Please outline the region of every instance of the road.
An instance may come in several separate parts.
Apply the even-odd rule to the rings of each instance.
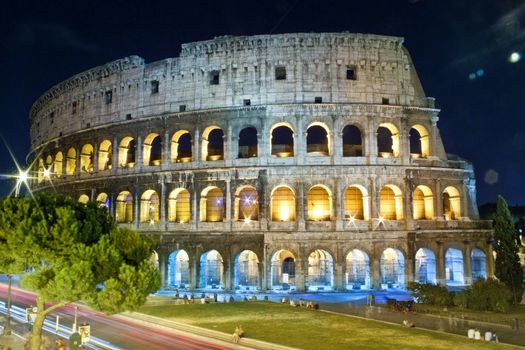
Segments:
[[[230,348],[219,346],[188,337],[177,334],[173,331],[149,327],[131,320],[125,320],[105,315],[81,305],[78,305],[77,321],[77,325],[87,321],[91,326],[91,335],[110,343],[105,346],[98,346],[102,349],[151,350],[172,350],[176,349],[185,350],[225,350]],[[13,305],[21,308],[25,308],[35,304],[35,294],[18,289],[12,289],[12,295]],[[59,309],[47,318],[54,323],[57,315],[60,317],[60,324],[70,328],[74,319],[75,305],[70,305]],[[0,300],[5,302],[7,294],[7,286],[0,283]]]

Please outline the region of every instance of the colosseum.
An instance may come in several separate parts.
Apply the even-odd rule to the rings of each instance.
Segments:
[[[478,220],[474,171],[470,162],[445,152],[437,125],[439,112],[432,98],[426,96],[402,37],[344,33],[292,34],[225,37],[182,45],[180,56],[146,64],[142,58],[132,55],[75,75],[44,93],[31,107],[31,157],[36,174],[33,186],[37,191],[64,193],[82,202],[95,201],[108,209],[119,225],[130,227],[155,238],[157,245],[156,255],[165,288],[238,291],[338,291],[403,289],[410,280],[451,286],[471,284],[474,279],[493,275],[492,231],[490,222]]]

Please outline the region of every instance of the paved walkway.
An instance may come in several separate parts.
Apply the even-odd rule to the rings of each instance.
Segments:
[[[20,350],[24,349],[25,340],[21,337],[17,335],[13,334],[9,336],[0,336],[0,349],[3,350],[9,350],[7,349],[16,350]]]

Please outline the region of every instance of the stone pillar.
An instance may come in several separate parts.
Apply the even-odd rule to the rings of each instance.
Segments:
[[[334,263],[334,290],[339,291],[344,291],[344,284],[345,286],[344,279],[344,272],[343,265],[342,263],[338,261],[337,263]]]
[[[232,128],[230,123],[228,123],[226,131],[228,135],[225,135],[226,141],[224,144],[225,148],[224,152],[224,156],[226,161],[226,166],[231,166],[233,161],[236,157],[234,155],[233,150],[234,152],[233,142],[234,138],[232,134]]]
[[[136,140],[136,152],[135,157],[136,155],[135,163],[135,167],[137,171],[141,171],[143,167],[143,149],[144,145],[143,143],[142,136],[139,135]]]
[[[81,165],[80,161],[81,157],[81,153],[82,149],[80,148],[79,148],[76,153],[75,166],[75,176],[80,176],[81,172]]]
[[[486,267],[487,278],[494,278],[494,270],[495,266],[494,265],[494,261],[493,248],[491,244],[487,244]]]
[[[471,249],[470,242],[464,242],[462,252],[463,256],[464,278],[464,283],[469,285],[473,283],[472,279],[471,260]]]
[[[161,169],[165,169],[169,168],[171,156],[170,153],[170,149],[171,143],[169,137],[170,134],[167,130],[164,135],[162,146],[163,150],[162,149],[161,165],[162,163]]]
[[[263,250],[263,262],[264,266],[262,267],[263,271],[262,291],[269,290],[271,286],[271,280],[272,276],[271,271],[271,258],[269,250],[270,248],[267,243],[266,245],[265,243]]]
[[[98,173],[99,169],[99,144],[97,141],[94,145],[93,164],[93,173],[96,174]]]
[[[231,180],[232,179],[229,178],[225,179],[226,187],[225,193],[226,199],[225,197],[226,207],[226,218],[225,218],[228,225],[227,225],[229,230],[231,230],[232,222],[232,203],[231,184]]]
[[[199,207],[200,197],[198,192],[196,188],[191,195],[191,200],[192,198],[191,204],[192,208],[191,209],[191,227],[193,231],[197,230],[200,217],[200,205]]]
[[[118,139],[116,135],[113,139],[112,148],[112,167],[111,172],[114,176],[115,175],[119,166],[119,158],[118,160],[119,154],[119,148]]]
[[[437,151],[437,137],[438,133],[437,126],[437,122],[439,118],[437,116],[433,116],[432,119],[432,124],[429,137],[430,137],[429,142],[430,142],[429,149],[429,157],[431,157],[438,158]]]
[[[343,230],[343,223],[345,219],[344,204],[344,193],[341,187],[341,182],[338,178],[335,181],[335,198],[333,198],[333,207],[336,209],[331,211],[335,213],[335,227],[337,231]]]
[[[161,175],[160,174],[159,182],[160,180],[161,191],[159,201],[160,199],[160,203],[159,210],[160,208],[159,227],[160,227],[165,230],[167,221],[166,218],[166,204],[168,200],[167,198],[166,191],[165,177]]]
[[[141,197],[137,189],[135,189],[135,193],[133,194],[134,198],[134,223],[134,227],[138,229],[140,225],[140,213]]]
[[[332,147],[333,153],[331,153],[333,161],[333,164],[340,164],[342,160],[343,154],[343,132],[341,131],[337,131],[335,130],[340,130],[340,123],[336,122],[334,125],[333,136],[333,140]]]
[[[369,195],[369,202],[370,222],[371,222],[379,216],[379,211],[378,192],[380,192],[376,190],[375,177],[376,176],[370,176],[369,179],[369,189],[368,187]]]
[[[225,291],[229,291],[233,290],[234,276],[233,278],[234,268],[231,254],[228,252],[226,256],[223,259],[224,268],[223,271],[223,277],[224,289]]]
[[[378,253],[375,244],[373,244],[371,252],[370,261],[369,259],[370,264],[371,282],[371,288],[377,290],[381,290],[381,285],[380,262],[380,258],[382,256]]]
[[[303,129],[302,119],[296,116],[296,129],[293,134],[294,144],[294,164],[304,164],[304,160],[306,156],[306,150],[304,145],[306,144],[305,139],[306,141],[306,133]]]
[[[306,281],[308,270],[308,260],[306,259],[296,259],[295,262],[296,273],[295,277],[295,281],[296,291],[299,292],[304,292],[306,289]]]
[[[296,206],[296,210],[297,230],[300,231],[304,231],[305,229],[305,208],[307,208],[307,197],[304,193],[304,184],[300,181],[297,185]]]
[[[363,138],[366,138],[366,153],[365,153],[368,157],[369,163],[376,163],[375,159],[378,157],[377,138],[377,125],[376,118],[372,117],[373,116],[368,116],[368,131],[366,135],[363,135]]]
[[[469,203],[468,198],[469,196],[468,179],[464,179],[461,186],[460,191],[461,200],[460,213],[460,217],[464,218],[468,218],[469,216]]]
[[[405,193],[405,196],[403,206],[403,211],[404,221],[408,223],[412,223],[414,220],[412,202],[413,204],[413,183],[412,179],[406,178],[405,177],[404,185],[405,188],[401,190]]]
[[[434,198],[434,208],[435,218],[438,219],[443,219],[443,205],[441,187],[440,179],[438,178],[434,180],[434,185],[435,189]]]
[[[198,162],[202,161],[201,160],[201,152],[200,141],[201,137],[200,133],[200,129],[198,126],[195,130],[194,136],[192,140],[193,141],[192,146],[192,155],[193,161]]]
[[[115,193],[111,192],[108,194],[110,202],[109,212],[110,210],[110,214],[115,220],[116,214],[116,200]]]
[[[266,290],[266,285],[265,280],[266,282],[265,263],[266,261],[264,257],[263,258],[263,259],[258,261],[258,283],[257,287],[259,291],[263,291]]]
[[[436,282],[440,285],[445,286],[446,284],[445,260],[443,242],[437,242],[436,264]]]
[[[164,252],[160,252],[158,255],[159,259],[159,270],[161,277],[161,288],[165,288],[168,287],[168,266],[169,260]]]
[[[191,252],[190,256],[189,267],[189,279],[190,289],[193,290],[199,288],[200,270],[200,259],[201,249],[198,248],[200,247],[195,247]]]

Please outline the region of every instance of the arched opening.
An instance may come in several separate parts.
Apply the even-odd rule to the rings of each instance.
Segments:
[[[385,185],[380,191],[380,215],[383,219],[388,220],[403,220],[403,211],[402,194],[400,190],[397,186],[391,185]]]
[[[456,248],[448,248],[445,254],[445,269],[446,285],[464,285],[464,270],[463,255],[461,250]]]
[[[358,157],[363,156],[363,144],[361,130],[357,126],[353,125],[346,125],[343,130],[343,157]]]
[[[307,154],[313,156],[329,156],[330,154],[329,129],[325,124],[321,123],[313,123],[308,127],[307,132]]]
[[[271,130],[271,155],[278,157],[294,157],[294,132],[290,124],[286,123],[280,123],[273,126]]]
[[[182,249],[173,251],[168,258],[168,287],[172,288],[183,289],[189,288],[190,282],[189,275],[189,257],[187,252]]]
[[[217,187],[210,186],[203,190],[201,194],[200,205],[200,222],[222,222],[224,217],[225,212],[225,208],[224,197],[222,191]]]
[[[148,223],[153,224],[159,222],[159,198],[157,194],[154,190],[147,190],[141,195],[140,220],[141,223]]]
[[[235,194],[234,211],[234,216],[235,220],[248,222],[251,221],[258,221],[259,205],[259,200],[257,190],[252,186],[242,186],[237,190]]]
[[[50,154],[46,158],[46,164],[43,170],[43,174],[44,180],[50,180],[53,170],[53,159]]]
[[[238,149],[238,158],[248,158],[257,157],[258,153],[258,148],[257,129],[253,127],[248,127],[241,130],[239,134]]]
[[[224,159],[224,135],[223,131],[220,127],[214,126],[209,126],[204,130],[202,140],[202,159],[208,161],[216,161]]]
[[[382,284],[381,289],[396,289],[403,288],[405,280],[404,263],[404,257],[401,251],[392,248],[388,248],[382,253],[380,262],[381,274],[381,282]]]
[[[172,138],[171,147],[171,162],[183,163],[192,162],[192,138],[190,132],[186,130],[180,130],[175,133]]]
[[[433,219],[434,214],[433,201],[433,195],[431,190],[428,186],[418,185],[414,191],[412,200],[413,204],[413,216],[414,220],[429,220]]]
[[[119,149],[118,162],[120,167],[125,168],[132,168],[135,166],[136,158],[135,160],[136,146],[136,141],[131,137],[127,136],[122,139],[119,145]]]
[[[111,141],[107,140],[105,140],[100,143],[98,155],[98,169],[99,171],[110,170],[112,167],[112,145]]]
[[[426,284],[427,283],[436,284],[436,262],[435,255],[431,249],[425,248],[420,248],[417,252],[415,258],[415,282]]]
[[[189,223],[191,219],[191,211],[190,192],[183,188],[178,188],[169,193],[168,204],[168,222]]]
[[[200,288],[207,289],[224,289],[223,280],[223,259],[220,253],[214,249],[203,254],[200,259]]]
[[[324,250],[318,249],[312,252],[311,252],[308,258],[308,269],[307,282],[308,290],[313,291],[331,290],[333,287],[333,281],[334,277],[333,272],[333,259],[330,253]]]
[[[429,156],[429,137],[428,132],[424,126],[420,125],[414,125],[410,130],[409,136],[410,140],[410,154],[412,158],[418,158],[420,157],[425,158]]]
[[[487,279],[486,266],[486,255],[481,249],[477,248],[473,248],[471,252],[471,264],[472,278],[473,280],[480,279]]]
[[[346,289],[353,290],[370,289],[370,270],[369,257],[364,251],[360,250],[354,249],[346,255],[346,271],[345,275],[346,285]]]
[[[331,221],[331,195],[325,187],[320,185],[316,185],[311,188],[308,192],[308,197],[307,201],[308,209],[308,221]]]
[[[155,251],[154,250],[151,254],[150,258],[150,262],[157,270],[158,272],[159,268],[159,257],[157,252]]]
[[[347,188],[344,195],[344,203],[345,219],[356,220],[369,220],[369,209],[368,196],[365,188],[359,185],[352,185]]]
[[[399,157],[399,135],[398,130],[393,124],[389,123],[383,123],[378,126],[377,132],[377,140],[378,156],[385,158],[394,157]]]
[[[37,169],[37,182],[40,183],[43,181],[44,175],[44,163],[43,159],[39,158],[38,160]]]
[[[79,196],[78,202],[83,204],[87,204],[89,201],[89,197],[85,194],[83,194]]]
[[[162,158],[162,141],[160,135],[156,133],[151,133],[144,138],[143,153],[143,166],[160,166]]]
[[[70,148],[67,152],[66,157],[66,175],[70,176],[75,174],[76,168],[76,151],[74,148]]]
[[[249,250],[244,250],[236,255],[235,259],[234,272],[234,284],[236,290],[257,290],[259,281],[259,261],[257,255],[253,251]]]
[[[293,191],[289,187],[285,186],[280,186],[275,188],[272,192],[271,199],[271,221],[295,221],[295,196]]]
[[[459,191],[454,187],[450,186],[444,189],[442,194],[443,208],[443,214],[446,220],[458,220],[461,216],[461,200]]]
[[[55,156],[54,164],[53,167],[53,171],[56,177],[59,178],[62,176],[63,166],[63,156],[62,152],[57,152]]]
[[[93,157],[94,149],[92,145],[91,144],[87,144],[82,147],[80,157],[80,168],[82,172],[88,173],[92,173],[93,171]]]
[[[280,250],[273,255],[271,261],[271,290],[290,291],[295,290],[295,257],[290,251],[282,249],[284,250]]]
[[[131,193],[127,191],[124,191],[119,193],[116,200],[116,204],[115,219],[117,223],[133,223],[133,197]]]
[[[97,195],[96,201],[99,206],[100,207],[109,209],[110,205],[110,202],[109,198],[107,194],[102,192]]]

